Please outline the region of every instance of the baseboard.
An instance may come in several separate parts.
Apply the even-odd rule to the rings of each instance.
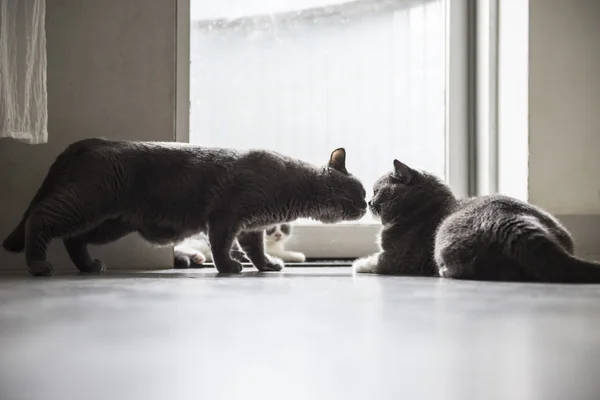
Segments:
[[[289,250],[298,251],[304,253],[307,258],[320,259],[342,259],[363,257],[372,254],[378,250],[376,243],[376,237],[382,227],[377,224],[368,224],[340,223],[342,224],[324,225],[299,224],[295,226],[293,236],[286,246]]]

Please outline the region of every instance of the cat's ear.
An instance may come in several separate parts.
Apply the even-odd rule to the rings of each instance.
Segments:
[[[410,167],[396,159],[395,158],[393,162],[394,166],[394,177],[395,177],[405,183],[409,184],[412,178],[413,178],[414,172]]]
[[[333,168],[345,174],[348,174],[345,164],[346,158],[346,153],[344,148],[338,148],[331,153],[330,159],[328,163],[328,167]]]

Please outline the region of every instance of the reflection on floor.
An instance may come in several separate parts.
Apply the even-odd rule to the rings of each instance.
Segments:
[[[23,275],[0,275],[0,400],[23,399],[145,399],[429,399],[459,400],[502,399],[597,399],[600,392],[597,364],[600,359],[600,286],[582,286],[465,282],[428,278],[353,276],[350,268],[289,268],[280,273],[245,272],[238,276],[218,276],[213,269],[135,273],[110,272],[102,276],[59,275],[48,279],[36,279]]]

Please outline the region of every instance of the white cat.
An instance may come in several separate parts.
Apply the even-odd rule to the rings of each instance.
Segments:
[[[265,250],[267,254],[281,259],[285,262],[303,262],[307,259],[303,253],[285,250],[285,245],[290,239],[292,235],[292,228],[290,224],[283,223],[275,226],[265,231]]]
[[[175,266],[179,268],[188,268],[192,264],[202,264],[206,262],[212,262],[212,256],[207,236],[203,234],[198,235],[187,239],[175,246],[174,250],[175,258]],[[265,252],[269,255],[280,258],[285,262],[304,262],[306,258],[303,253],[285,250],[285,245],[292,236],[292,229],[291,224],[282,224],[276,225],[266,230],[265,235]],[[232,257],[237,260],[243,262],[249,262],[241,250],[235,249],[232,252]]]
[[[199,234],[199,235],[188,238],[182,242],[174,246],[175,267],[182,268],[188,268],[192,264],[201,264],[212,261],[212,257],[209,243],[205,234]]]

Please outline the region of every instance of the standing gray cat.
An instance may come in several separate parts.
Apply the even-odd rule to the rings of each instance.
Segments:
[[[319,167],[273,152],[261,150],[237,151],[175,143],[117,141],[101,139],[86,139],[72,144],[56,159],[18,226],[3,243],[5,249],[15,252],[25,251],[25,258],[31,274],[40,276],[51,275],[55,269],[46,259],[46,248],[51,239],[61,238],[73,263],[83,272],[95,272],[105,270],[103,262],[91,258],[86,245],[109,243],[135,231],[149,242],[160,245],[175,243],[199,232],[207,232],[217,270],[224,273],[240,273],[243,265],[230,257],[230,249],[241,231],[248,233],[243,251],[259,271],[277,271],[282,269],[283,261],[265,255],[263,248],[263,231],[265,227],[299,218],[311,218],[327,223],[360,219],[366,212],[365,191],[360,181],[348,173],[345,167],[345,151],[341,148],[332,152],[327,166]]]
[[[515,199],[498,195],[477,197],[459,200],[452,194],[450,188],[433,175],[415,170],[394,159],[394,171],[382,177],[375,183],[373,197],[369,204],[372,213],[380,217],[383,227],[380,236],[381,252],[354,262],[355,272],[425,276],[440,276],[458,279],[588,283],[600,283],[600,264],[584,261],[573,256],[574,248],[570,234],[554,217],[537,207]]]

